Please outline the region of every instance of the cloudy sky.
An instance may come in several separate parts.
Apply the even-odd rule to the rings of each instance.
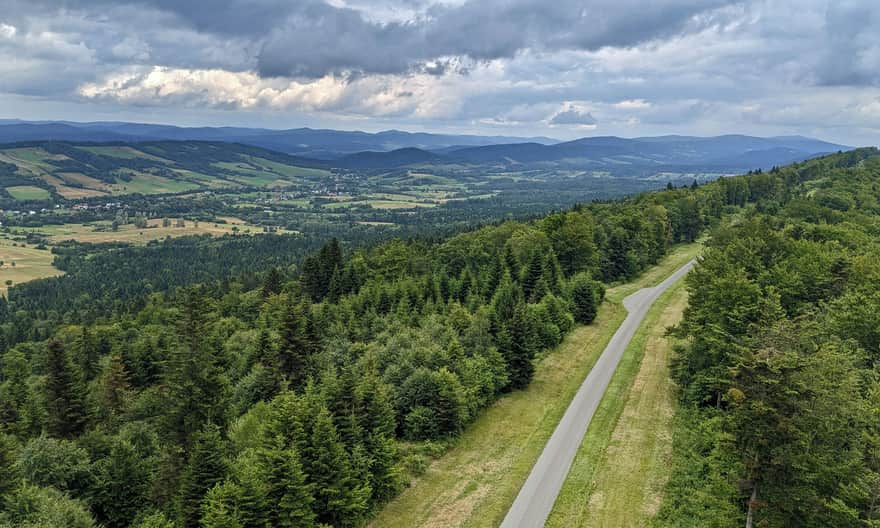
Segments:
[[[880,3],[876,0],[743,0],[199,0],[0,0],[0,117],[30,119],[119,120],[196,125],[240,125],[279,128],[310,126],[374,131],[389,128],[431,131],[550,136],[693,134],[746,133],[760,135],[803,134],[856,145],[880,143]]]

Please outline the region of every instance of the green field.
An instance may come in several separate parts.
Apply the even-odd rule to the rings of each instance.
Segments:
[[[24,185],[22,186],[14,186],[6,187],[5,189],[14,199],[23,201],[28,200],[42,200],[50,198],[50,194],[47,190],[34,186]]]
[[[666,329],[678,322],[687,304],[687,292],[681,280],[658,299],[633,339],[615,373],[581,445],[546,525],[550,528],[568,528],[600,526],[629,527],[646,526],[660,507],[663,488],[670,471],[671,441],[671,422],[674,411],[674,385],[669,376],[669,363],[673,341],[665,336]]]
[[[410,487],[386,506],[370,525],[376,528],[445,527],[495,527],[500,523],[575,393],[625,316],[625,311],[619,301],[625,296],[623,292],[655,285],[699,253],[703,245],[696,243],[677,247],[657,266],[647,271],[634,281],[610,289],[594,324],[576,328],[559,347],[539,359],[534,379],[527,389],[504,396],[486,410],[470,425],[452,448],[431,464],[424,475],[412,482]]]

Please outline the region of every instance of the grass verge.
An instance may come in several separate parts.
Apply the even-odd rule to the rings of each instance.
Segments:
[[[614,375],[581,445],[546,526],[550,528],[599,526],[632,527],[644,526],[656,513],[661,501],[662,491],[669,472],[672,418],[674,411],[673,384],[669,377],[668,364],[673,344],[665,335],[666,328],[677,323],[687,303],[687,292],[681,280],[658,299],[634,337]]]

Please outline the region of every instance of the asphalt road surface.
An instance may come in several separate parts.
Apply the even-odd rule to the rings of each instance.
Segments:
[[[549,515],[592,418],[617,366],[633,336],[652,305],[660,295],[688,272],[695,262],[691,261],[680,268],[657,286],[640,290],[622,300],[628,315],[613,336],[573,399],[540,456],[502,523],[500,528],[541,528]]]

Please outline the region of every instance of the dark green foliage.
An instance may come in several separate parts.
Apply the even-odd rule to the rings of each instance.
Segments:
[[[106,527],[127,527],[141,510],[149,504],[148,492],[152,474],[151,461],[143,459],[133,446],[128,441],[120,440],[114,443],[108,456],[96,462],[93,469],[94,479],[89,497],[96,516]]]
[[[595,319],[603,294],[601,285],[595,281],[593,281],[587,273],[579,273],[572,278],[570,285],[570,295],[572,302],[572,314],[577,322],[583,324],[589,324]]]
[[[536,340],[537,336],[534,331],[538,323],[523,304],[519,304],[515,309],[512,317],[509,322],[508,329],[510,336],[510,345],[506,353],[506,359],[508,367],[510,388],[522,389],[529,385],[534,372],[534,365],[533,361],[538,348]]]
[[[86,505],[79,500],[72,499],[63,493],[51,487],[39,487],[28,484],[21,487],[16,494],[7,499],[4,510],[0,512],[0,526],[35,527],[93,528],[97,526],[90,514]]]
[[[17,466],[14,464],[17,457],[17,446],[14,438],[9,435],[0,433],[0,508],[6,499],[19,485],[21,476]]]
[[[309,317],[307,305],[297,302],[289,302],[285,310],[280,329],[280,340],[277,355],[278,361],[277,368],[288,380],[292,388],[301,389],[314,370],[314,357],[320,346],[314,326]]]
[[[725,202],[734,206],[758,199],[758,206],[742,215],[735,224],[717,229],[700,263],[688,277],[689,305],[675,334],[689,339],[677,349],[671,369],[680,389],[681,406],[676,425],[674,469],[657,524],[667,526],[753,526],[856,527],[876,525],[880,465],[878,461],[876,301],[880,247],[875,236],[880,162],[865,151],[858,155],[848,154],[720,182]],[[823,193],[810,193],[801,182],[816,179]]]
[[[225,449],[222,438],[216,426],[209,426],[195,435],[193,445],[186,465],[181,475],[177,498],[177,504],[181,525],[185,528],[197,528],[203,513],[202,507],[205,495],[210,489],[225,477],[227,469],[224,453]]]
[[[49,430],[53,435],[64,438],[71,438],[81,433],[85,429],[87,421],[87,412],[85,400],[85,388],[81,373],[69,356],[61,342],[53,339],[47,346],[47,371],[45,388],[49,421]]]
[[[308,480],[314,487],[314,495],[315,501],[313,507],[319,522],[335,526],[356,526],[366,512],[370,490],[368,484],[357,482],[349,457],[339,439],[338,433],[331,416],[325,409],[321,409],[317,414],[305,447],[302,451],[303,468],[308,476]]]

